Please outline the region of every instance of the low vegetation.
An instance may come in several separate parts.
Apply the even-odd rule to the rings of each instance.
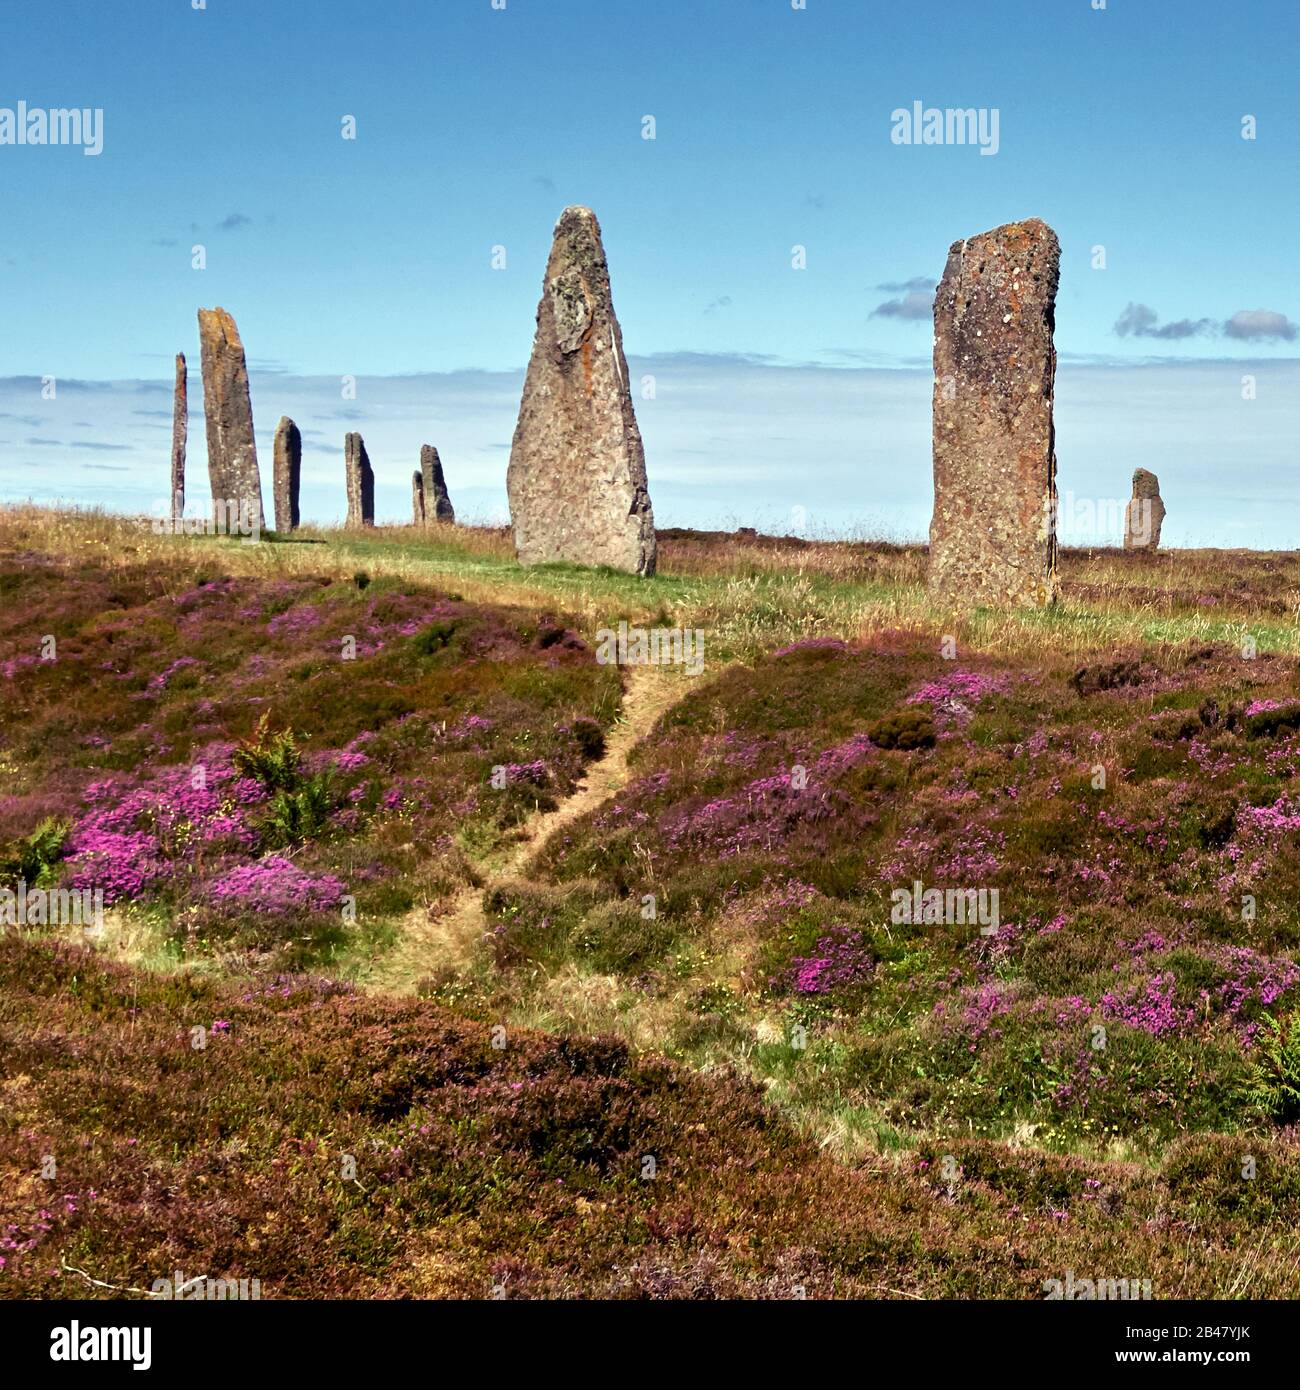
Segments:
[[[0,888],[99,887],[108,909],[104,933],[18,924],[0,934],[0,1294],[124,1296],[173,1270],[260,1279],[269,1296],[1042,1297],[1044,1281],[1066,1276],[1151,1279],[1155,1298],[1300,1295],[1300,893],[1300,718],[1296,717],[1298,563],[1291,555],[1066,553],[1059,610],[952,620],[928,607],[916,548],[666,533],[655,581],[561,567],[519,571],[498,534],[465,528],[309,536],[262,545],[160,538],[111,518],[14,509],[0,519]],[[645,686],[594,660],[597,630],[623,620],[704,630],[704,674],[653,673],[655,718],[636,725]],[[608,789],[545,821],[613,753]]]

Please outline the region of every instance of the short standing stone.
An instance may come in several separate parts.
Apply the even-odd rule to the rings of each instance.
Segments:
[[[441,522],[454,523],[455,517],[453,506],[450,500],[438,451],[434,446],[426,444],[421,447],[420,457],[426,513],[429,519]]]
[[[517,556],[524,565],[553,561],[609,566],[645,576],[655,573],[656,541],[641,439],[634,412],[620,330],[612,305],[607,263],[595,214],[585,207],[569,207],[557,222],[537,317],[537,326],[509,462],[507,486]]]
[[[185,472],[188,424],[187,387],[187,363],[183,353],[177,353],[175,361],[175,375],[173,421],[170,477],[171,515],[174,523],[179,524],[183,521],[185,501]]]
[[[227,516],[237,507],[242,518],[260,528],[264,514],[244,348],[232,316],[221,308],[198,311],[209,471],[214,506]]]
[[[413,472],[412,481],[413,523],[417,526],[424,526],[426,519],[425,488],[422,473],[418,470]]]
[[[1038,219],[1006,225],[953,245],[935,299],[933,426],[934,509],[931,523],[928,584],[932,599],[957,608],[1043,606],[1056,599],[1056,499],[1053,409],[1055,300],[1059,277],[1059,243],[1054,231]]]
[[[281,416],[274,438],[273,483],[276,532],[287,532],[297,528],[300,521],[300,486],[302,443],[301,434],[295,423],[288,416]]]
[[[362,437],[358,432],[347,433],[345,440],[345,469],[347,500],[347,526],[352,527],[374,525],[374,476]]]
[[[1160,495],[1158,477],[1148,470],[1139,468],[1134,472],[1132,482],[1132,497],[1126,508],[1124,548],[1156,550],[1159,545],[1162,525],[1166,510]]]

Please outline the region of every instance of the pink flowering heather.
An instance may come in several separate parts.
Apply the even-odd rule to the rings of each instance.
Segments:
[[[1015,997],[1001,982],[992,982],[961,990],[955,1002],[940,1000],[934,1007],[933,1013],[936,1017],[948,1019],[950,1028],[971,1038],[973,1042],[981,1038],[989,1029],[995,1019],[1009,1013],[1015,1004]]]
[[[491,719],[472,713],[463,716],[447,730],[447,738],[460,740],[469,738],[474,735],[491,731],[494,725]]]
[[[89,784],[83,796],[89,808],[72,826],[65,849],[72,888],[103,889],[105,904],[142,896],[168,879],[191,873],[201,851],[252,853],[260,838],[246,818],[246,809],[266,799],[266,792],[256,781],[240,776],[230,764],[231,744],[216,744],[206,749],[196,762],[205,768],[204,784],[196,788],[191,765],[163,767],[147,782],[123,794],[114,779]]]
[[[825,995],[844,987],[868,982],[874,970],[874,959],[860,932],[845,926],[834,926],[818,940],[813,957],[793,959],[786,972],[772,981],[774,987],[805,995]]]
[[[502,766],[507,785],[528,784],[541,788],[546,786],[550,778],[550,771],[545,760],[539,759],[526,764],[509,763]]]
[[[324,911],[337,906],[344,893],[345,884],[332,874],[314,877],[302,871],[290,859],[273,854],[257,862],[232,869],[208,885],[207,894],[212,902],[221,906],[274,915],[313,911]]]
[[[702,844],[723,858],[733,857],[746,849],[777,844],[798,824],[826,818],[847,807],[848,797],[832,785],[835,779],[877,754],[866,734],[854,736],[820,753],[806,769],[807,781],[804,787],[795,787],[793,768],[752,781],[733,795],[717,797],[700,807],[677,809],[664,819],[663,832],[668,845],[676,848],[688,842]]]
[[[1238,824],[1273,835],[1300,829],[1300,814],[1286,797],[1281,796],[1270,806],[1241,806],[1238,815]]]
[[[182,670],[202,664],[193,657],[183,656],[173,662],[166,668],[152,677],[148,683],[148,690],[153,691],[158,691],[167,687],[172,676]]]
[[[322,619],[322,614],[316,606],[304,605],[289,609],[271,618],[267,624],[268,633],[290,637],[297,637],[305,634],[319,625]]]
[[[910,705],[925,703],[931,706],[937,723],[944,728],[950,723],[963,724],[970,721],[974,706],[991,695],[1003,693],[1008,686],[1008,677],[1000,675],[990,675],[958,669],[922,686],[907,699],[906,703]]]
[[[1174,1000],[1176,981],[1173,971],[1153,976],[1145,982],[1121,994],[1107,991],[1101,998],[1100,1007],[1105,1016],[1118,1018],[1128,1025],[1156,1037],[1176,1035],[1187,1030],[1195,1022],[1195,1010],[1177,1005]]]

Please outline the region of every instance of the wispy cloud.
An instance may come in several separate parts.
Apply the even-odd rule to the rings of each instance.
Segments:
[[[872,312],[871,317],[893,318],[908,321],[928,320],[932,317],[934,302],[933,287],[928,290],[912,289],[896,298],[882,302]]]
[[[1226,336],[1236,339],[1250,341],[1262,341],[1275,340],[1294,341],[1300,333],[1300,329],[1283,313],[1261,309],[1239,311],[1226,322],[1223,330]]]
[[[906,281],[898,282],[887,282],[879,284],[874,288],[882,292],[895,294],[906,293],[928,293],[932,295],[937,287],[937,282],[931,277],[915,277]]]
[[[1121,337],[1141,337],[1168,340],[1178,340],[1221,333],[1225,337],[1239,341],[1260,342],[1294,341],[1300,334],[1300,328],[1283,313],[1266,309],[1240,310],[1222,324],[1207,317],[1180,320],[1161,324],[1157,313],[1146,304],[1130,302],[1114,325],[1114,332]]]
[[[1207,318],[1196,320],[1185,319],[1163,324],[1159,324],[1159,317],[1155,311],[1145,304],[1130,302],[1115,323],[1114,332],[1119,336],[1147,337],[1166,340],[1185,339],[1212,332],[1214,327],[1213,321]]]
[[[252,225],[253,219],[245,214],[238,212],[232,212],[220,222],[219,227],[221,231],[228,232],[241,229],[246,226]]]

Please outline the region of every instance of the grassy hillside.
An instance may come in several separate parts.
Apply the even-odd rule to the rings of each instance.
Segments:
[[[927,604],[918,548],[666,533],[655,581],[559,566],[521,572],[503,535],[463,528],[308,534],[262,545],[158,537],[116,518],[12,509],[0,516],[0,885],[103,886],[110,906],[104,934],[29,925],[0,936],[1,1293],[45,1296],[136,1289],[175,1268],[260,1280],[277,1296],[484,1296],[495,1284],[521,1296],[1039,1296],[1050,1277],[1151,1278],[1156,1296],[1300,1295],[1296,1121],[1300,1119],[1300,696],[1296,680],[1300,563],[1292,554],[1066,552],[1058,610],[955,620]],[[599,665],[595,632],[622,619],[703,631],[704,673]],[[898,895],[916,885],[996,894],[996,921],[899,920]]]

